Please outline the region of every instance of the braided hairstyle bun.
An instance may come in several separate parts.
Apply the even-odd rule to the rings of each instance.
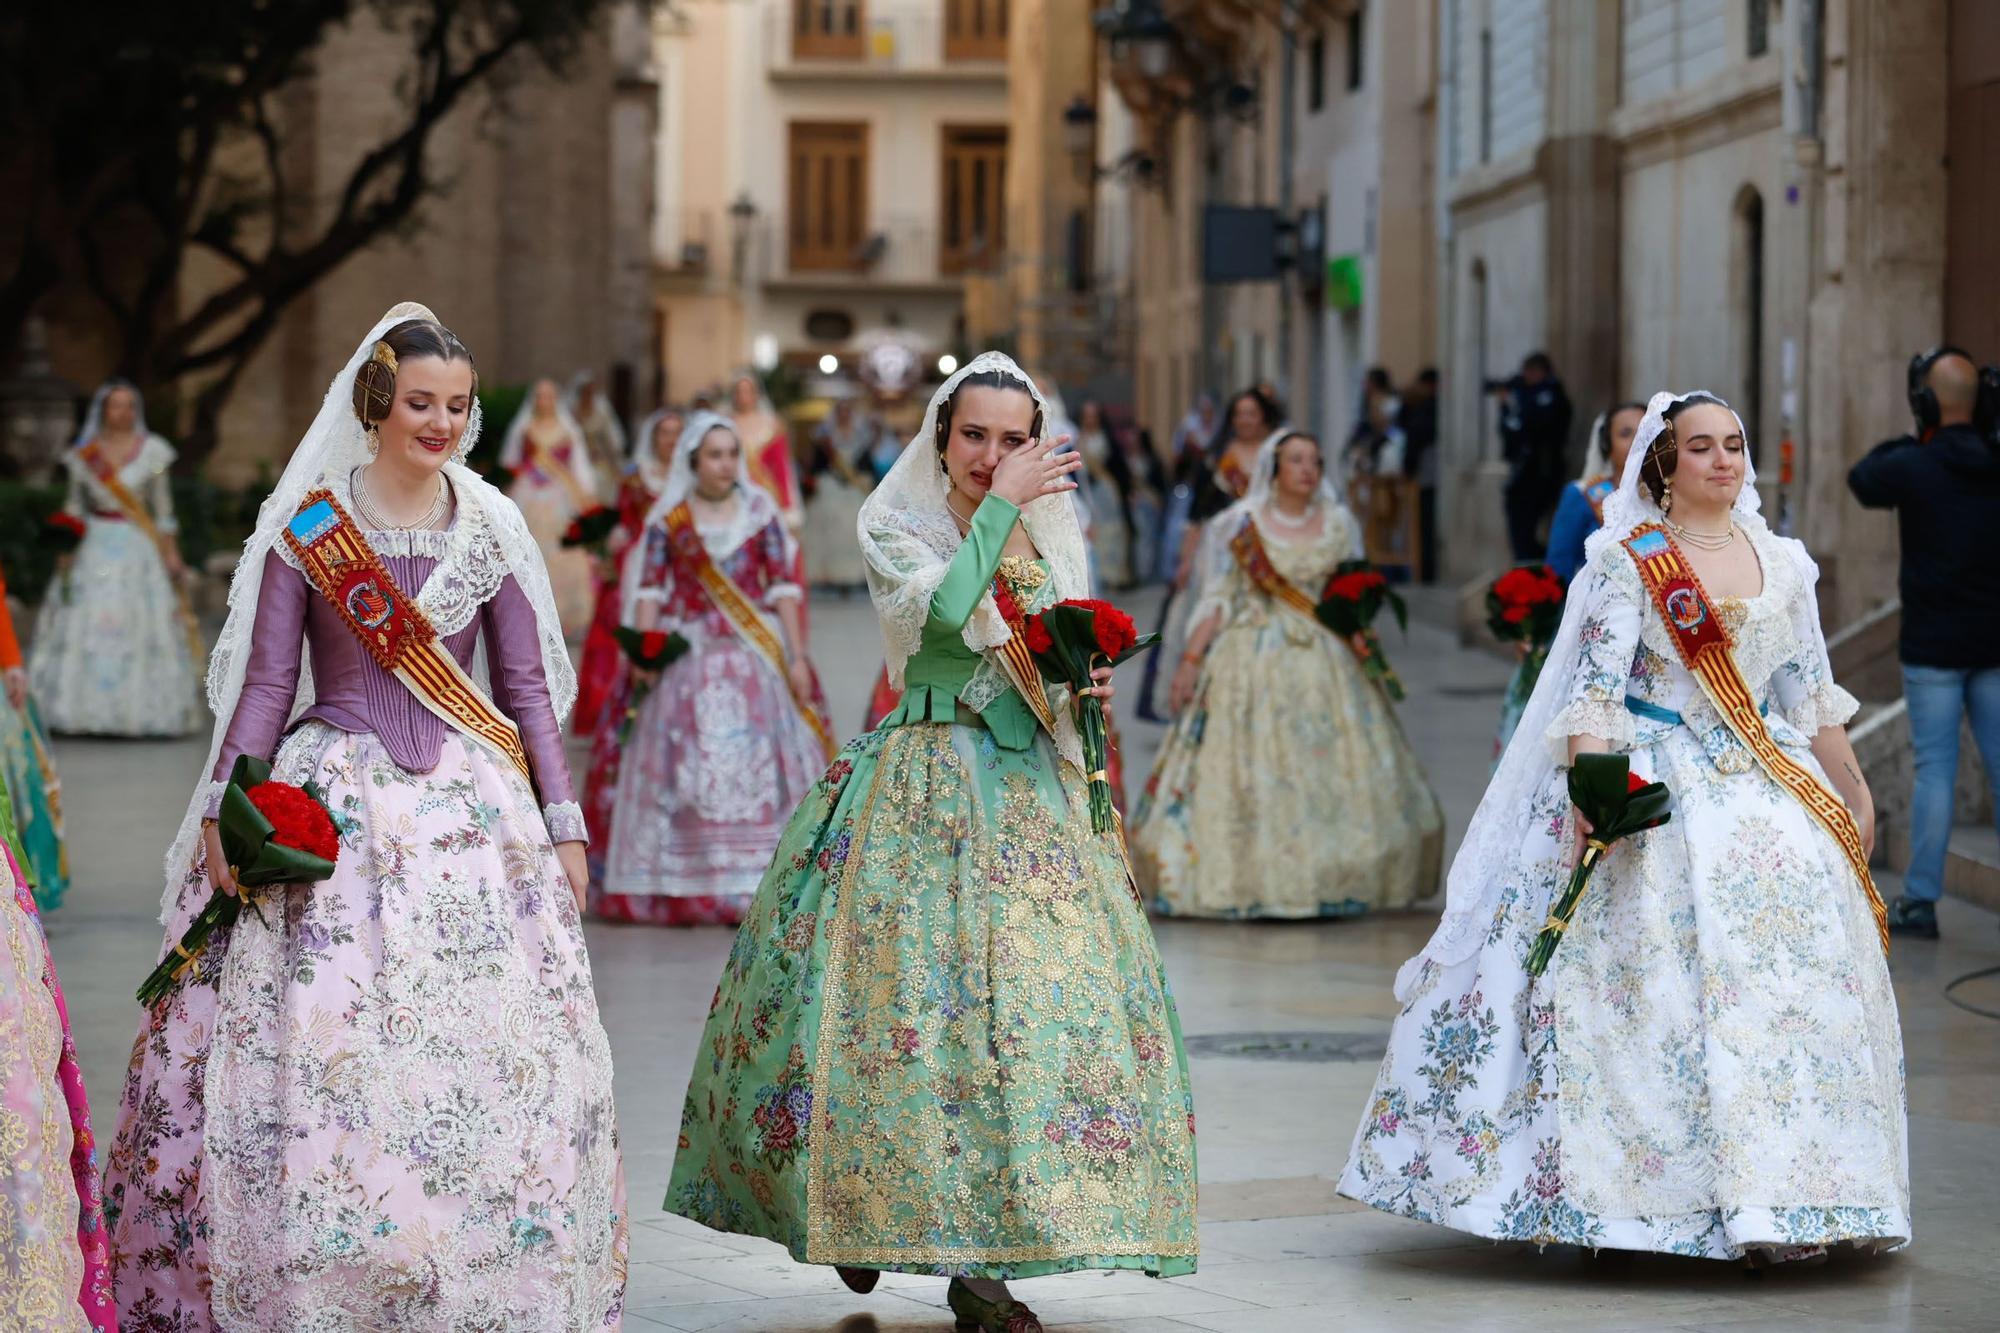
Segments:
[[[461,360],[474,365],[474,389],[477,393],[477,370],[470,353],[457,336],[433,318],[416,317],[391,327],[374,346],[372,354],[355,372],[351,401],[357,419],[367,428],[386,420],[393,406],[398,367],[404,360],[414,357],[435,357],[448,362]]]

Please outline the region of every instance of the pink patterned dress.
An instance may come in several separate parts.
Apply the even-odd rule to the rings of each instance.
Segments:
[[[405,685],[379,668],[324,598],[275,550],[266,558],[243,691],[226,726],[209,809],[239,753],[270,758],[275,779],[323,788],[341,837],[334,875],[315,885],[260,893],[261,919],[246,913],[169,998],[141,1018],[108,1169],[108,1207],[120,1313],[128,1333],[325,1329],[516,1329],[575,1333],[619,1326],[628,1228],[606,1040],[575,903],[552,843],[584,838],[541,655],[536,613],[499,552],[489,513],[467,506],[450,531],[363,534],[463,667],[482,644],[494,704],[517,723],[535,780],[429,713]],[[211,893],[200,846],[175,885],[164,938],[176,941]],[[309,660],[315,699],[299,719],[291,718],[303,660]]]
[[[787,678],[741,638],[687,567],[673,557],[665,528],[655,521],[643,537],[639,597],[660,607],[659,629],[680,632],[691,645],[638,704],[615,795],[602,892],[593,889],[593,910],[609,919],[667,925],[740,922],[794,809],[826,766],[826,752],[792,695]],[[797,548],[777,516],[757,527],[746,515],[768,511],[746,505],[729,524],[699,533],[713,563],[766,615],[785,598],[798,598]]]
[[[14,856],[0,842],[10,893],[0,898],[0,1148],[0,1328],[116,1333],[117,1327],[90,1115],[62,992],[29,884]]]

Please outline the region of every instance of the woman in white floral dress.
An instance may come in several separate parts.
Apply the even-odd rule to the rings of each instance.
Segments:
[[[235,891],[212,821],[238,755],[271,760],[274,778],[323,788],[340,836],[334,874],[314,885],[268,891],[141,1022],[109,1164],[108,1212],[120,1317],[126,1328],[172,1330],[582,1330],[616,1327],[623,1303],[626,1225],[609,1056],[579,921],[585,889],[584,831],[557,725],[577,689],[546,574],[520,511],[460,462],[480,429],[471,356],[422,306],[400,305],[376,325],[337,377],[247,543],[209,675],[218,724],[210,761],[167,862],[166,941],[177,941],[215,888]],[[373,655],[415,611],[436,635],[387,654],[394,673]]]
[[[1398,1019],[1339,1190],[1377,1208],[1489,1237],[1756,1260],[1816,1254],[1835,1241],[1887,1248],[1911,1237],[1901,1042],[1873,886],[1864,869],[1874,810],[1842,727],[1857,705],[1831,678],[1814,599],[1815,567],[1799,543],[1773,535],[1760,518],[1740,421],[1712,396],[1655,394],[1572,596],[1548,667],[1450,871],[1447,911],[1433,939],[1397,976]],[[1628,753],[1635,774],[1668,784],[1676,803],[1671,823],[1612,844],[1542,978],[1527,977],[1523,963],[1584,837],[1566,793],[1564,768],[1582,751]],[[1719,623],[1727,655],[1682,657],[1689,634],[1714,635]]]
[[[138,389],[125,380],[110,380],[98,389],[74,446],[62,458],[70,483],[64,510],[85,524],[85,536],[75,553],[64,557],[43,598],[29,661],[30,685],[45,724],[54,732],[129,737],[181,737],[203,720],[197,678],[200,648],[179,582],[185,577],[168,474],[177,454],[170,444],[147,426]]]

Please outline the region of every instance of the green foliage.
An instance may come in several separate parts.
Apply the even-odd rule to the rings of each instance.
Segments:
[[[0,479],[0,569],[4,571],[10,593],[31,605],[39,600],[53,572],[56,555],[41,544],[41,527],[48,516],[60,509],[66,493],[64,484],[36,487],[14,479]]]
[[[469,466],[482,475],[490,477],[497,466],[499,453],[508,427],[530,394],[531,386],[527,384],[482,384],[478,394],[482,417],[481,435],[467,460]]]

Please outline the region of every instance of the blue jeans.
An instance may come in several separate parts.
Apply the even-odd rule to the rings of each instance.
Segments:
[[[1954,669],[1903,664],[1905,698],[1915,761],[1915,778],[1910,823],[1911,853],[1906,875],[1906,895],[1913,899],[1934,902],[1939,898],[1955,808],[1954,789],[1958,768],[1961,718],[1969,713],[1972,731],[1990,782],[2000,783],[2000,668]],[[1996,825],[2000,825],[2000,810],[1996,810]]]

